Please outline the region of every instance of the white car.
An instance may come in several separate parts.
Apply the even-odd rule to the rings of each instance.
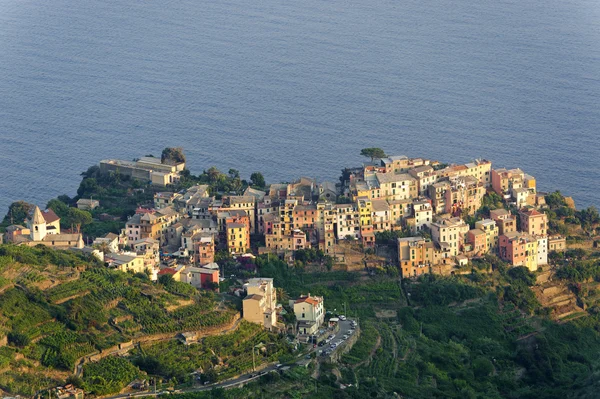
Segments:
[[[338,320],[344,321],[346,320],[346,316],[342,315],[341,315],[337,317],[340,319]]]

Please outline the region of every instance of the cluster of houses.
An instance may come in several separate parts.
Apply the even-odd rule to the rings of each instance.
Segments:
[[[212,196],[207,185],[197,185],[179,192],[164,191],[155,194],[153,206],[137,209],[120,234],[109,234],[94,241],[94,249],[102,248],[103,260],[112,267],[133,272],[149,271],[154,280],[161,274],[171,274],[175,279],[203,287],[218,282],[218,267],[214,263],[215,252],[220,248],[237,257],[251,252],[251,236],[264,236],[264,245],[258,248],[258,254],[271,253],[290,257],[299,249],[316,248],[335,257],[337,246],[343,241],[355,241],[367,248],[375,246],[375,233],[406,229],[416,235],[425,230],[431,238],[411,237],[398,239],[399,260],[402,276],[415,276],[425,273],[446,273],[467,263],[471,258],[494,252],[513,265],[522,265],[534,270],[547,263],[548,251],[565,249],[565,238],[548,236],[547,216],[539,210],[545,206],[544,195],[537,192],[535,178],[518,169],[493,169],[490,161],[478,160],[462,165],[443,165],[427,159],[395,156],[365,163],[362,167],[345,170],[342,184],[327,182],[319,184],[312,178],[303,177],[291,183],[272,184],[264,191],[249,187],[240,195],[224,193]],[[10,226],[6,232],[7,241],[29,245],[43,244],[57,248],[79,248],[85,250],[81,234],[61,234],[58,216],[51,210],[41,211],[37,206],[26,226]],[[177,181],[186,164],[162,164],[158,158],[146,157],[134,162],[115,160],[102,161],[99,168],[106,173],[117,172],[161,187]],[[487,192],[496,192],[506,204],[519,211],[514,215],[503,209],[492,211],[487,219],[477,221],[473,229],[463,219],[475,214],[481,207]],[[80,208],[98,207],[97,200],[81,200]],[[176,265],[161,264],[161,256],[178,260]]]

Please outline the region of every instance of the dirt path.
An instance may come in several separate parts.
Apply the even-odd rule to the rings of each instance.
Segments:
[[[65,298],[59,299],[53,302],[54,304],[58,305],[66,302],[72,299],[73,299],[87,295],[90,293],[90,290],[86,290],[79,293]]]

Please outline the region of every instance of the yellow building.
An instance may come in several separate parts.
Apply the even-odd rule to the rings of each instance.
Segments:
[[[431,233],[433,241],[437,243],[444,248],[448,249],[451,256],[457,256],[459,253],[465,241],[466,235],[470,228],[463,220],[455,216],[454,218],[442,219],[431,224]]]
[[[377,173],[376,176],[378,182],[381,195],[381,198],[389,200],[401,200],[417,198],[419,194],[418,189],[418,180],[408,174],[381,173]]]
[[[538,268],[538,240],[533,237],[528,237],[526,245],[525,263],[524,265],[531,271],[535,272]]]
[[[357,204],[359,212],[360,226],[365,226],[372,225],[372,201],[368,198],[362,197],[357,199]]]
[[[229,253],[234,254],[240,254],[244,253],[250,249],[250,236],[248,226],[242,223],[227,223],[226,227],[227,231],[227,244]]]
[[[144,255],[109,254],[107,254],[105,258],[110,267],[114,268],[123,272],[127,272],[140,273],[145,271],[147,267],[145,263]]]
[[[390,222],[392,230],[400,228],[403,224],[403,220],[411,215],[410,211],[413,204],[412,200],[408,199],[406,200],[394,200],[388,201],[390,210]]]
[[[476,222],[475,227],[483,231],[486,235],[486,252],[494,252],[497,247],[498,243],[498,239],[499,231],[498,227],[495,221],[490,219],[484,219]]]

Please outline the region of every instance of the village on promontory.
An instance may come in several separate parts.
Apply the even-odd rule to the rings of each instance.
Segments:
[[[106,159],[82,173],[83,178],[75,197],[63,195],[43,205],[14,201],[0,227],[0,352],[0,388],[8,393],[64,399],[119,394],[140,395],[236,388],[252,397],[254,380],[284,385],[288,390],[304,389],[304,380],[315,378],[314,384],[360,395],[388,390],[416,352],[416,341],[441,338],[434,319],[417,315],[421,306],[443,306],[466,315],[477,300],[507,337],[529,343],[546,329],[532,315],[563,323],[597,315],[594,262],[600,218],[595,207],[577,211],[574,201],[558,192],[538,192],[536,178],[517,166],[497,167],[483,158],[462,165],[386,154],[381,148],[364,148],[365,163],[343,168],[338,181],[321,181],[298,175],[288,182],[267,184],[262,173],[255,171],[246,180],[236,168],[224,173],[212,167],[195,176],[187,167],[182,148],[166,148],[159,157],[149,155],[133,160]],[[485,379],[523,367],[529,369],[518,356],[483,351],[472,359],[488,370],[480,376]],[[385,364],[388,380],[365,383],[382,372],[372,364]],[[421,375],[437,374],[417,367],[410,371]],[[406,376],[417,393],[423,384]],[[496,360],[509,355],[511,365]]]

